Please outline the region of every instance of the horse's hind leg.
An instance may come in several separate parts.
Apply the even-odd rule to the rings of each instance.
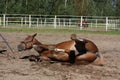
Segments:
[[[89,52],[85,53],[87,54],[80,55],[76,57],[76,62],[82,61],[89,62],[89,63],[94,61],[97,57],[96,54]]]
[[[92,64],[102,66],[104,65],[104,59],[101,53],[97,53],[100,55],[92,62]]]

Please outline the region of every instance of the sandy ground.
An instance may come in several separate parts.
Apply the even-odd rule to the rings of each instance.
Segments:
[[[25,51],[20,53],[17,52],[17,45],[18,45],[20,41],[24,40],[25,37],[28,37],[26,36],[32,33],[7,33],[2,32],[1,34],[4,36],[9,43],[12,48],[13,48],[14,52],[15,53],[11,53],[9,49],[10,48],[7,48],[5,43],[0,37],[0,49],[7,49],[7,52],[0,54],[0,80],[120,80],[120,36],[114,35],[108,35],[90,34],[77,34],[79,37],[86,38],[93,41],[98,47],[100,51],[103,55],[105,59],[105,65],[103,66],[97,66],[89,64],[88,65],[84,65],[78,64],[80,65],[75,64],[70,66],[71,65],[62,65],[61,63],[57,63],[51,64],[48,62],[31,62],[28,60],[19,59],[19,58],[24,56],[33,54],[37,55],[38,53],[33,50],[33,49],[29,51]],[[47,44],[53,44],[61,42],[67,40],[69,40],[70,36],[70,34],[39,34],[35,37],[41,42]]]

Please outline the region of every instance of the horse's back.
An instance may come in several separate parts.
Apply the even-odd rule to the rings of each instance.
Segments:
[[[74,40],[68,40],[70,41],[66,41],[56,44],[56,48],[68,50],[73,50],[75,47],[74,48],[75,42]]]
[[[91,41],[90,40],[86,40],[86,42],[87,42],[85,46],[88,52],[89,51],[95,53],[99,51],[97,46]]]

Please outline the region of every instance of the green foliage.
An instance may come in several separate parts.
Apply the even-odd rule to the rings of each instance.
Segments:
[[[4,11],[5,9],[5,5],[3,4],[5,4],[4,0],[0,0],[0,13],[6,12]]]
[[[96,6],[94,1],[92,0],[91,0],[87,6],[86,12],[87,10],[87,16],[97,16]]]
[[[120,16],[120,0],[116,0],[116,7],[115,5],[116,9],[115,7],[116,11],[116,16]]]
[[[116,16],[114,15],[119,16],[120,14],[119,15],[120,9],[120,0],[0,0],[0,14],[5,14],[3,13],[8,14],[32,14],[49,15],[70,15],[87,16]],[[114,6],[113,4],[114,2]]]

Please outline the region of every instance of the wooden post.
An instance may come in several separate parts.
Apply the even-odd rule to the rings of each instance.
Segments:
[[[6,25],[6,16],[7,15],[3,14],[3,27],[7,26]]]
[[[108,31],[108,17],[106,17],[106,31]]]
[[[56,21],[56,16],[55,14],[54,23],[54,27],[56,30],[56,24],[57,26]]]
[[[82,25],[83,17],[81,15],[81,21],[80,26],[80,30],[82,30]]]
[[[31,28],[31,15],[29,15],[29,28]]]
[[[37,28],[39,25],[39,18],[37,18]]]
[[[69,28],[71,25],[71,19],[69,19]]]
[[[21,19],[21,28],[23,25],[23,16]]]

